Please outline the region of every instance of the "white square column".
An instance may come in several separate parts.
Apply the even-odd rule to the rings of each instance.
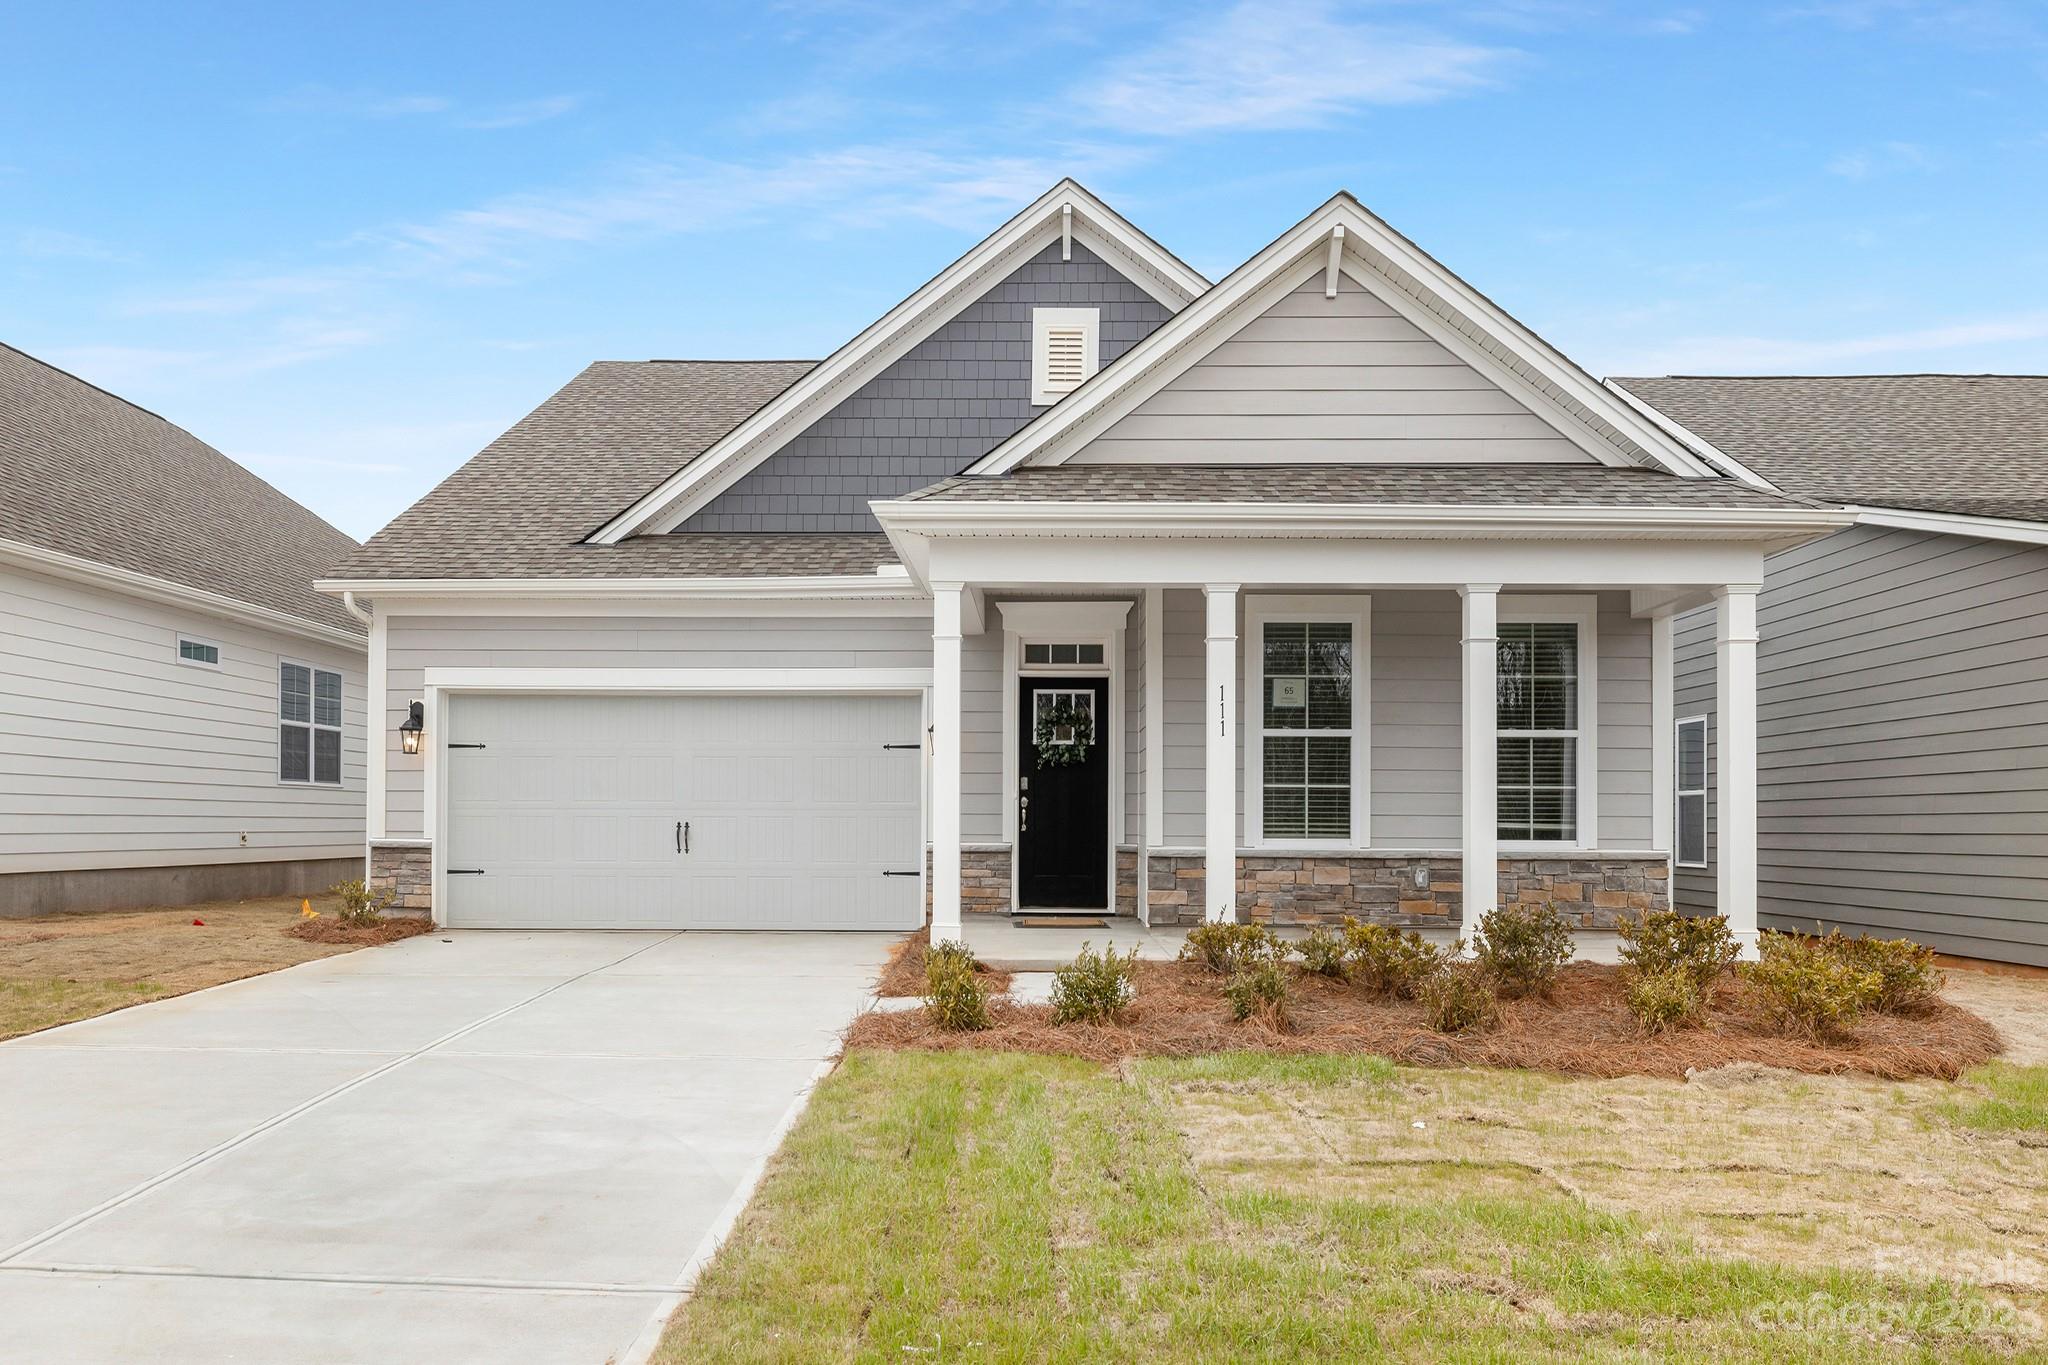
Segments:
[[[1469,584],[1459,589],[1462,600],[1462,854],[1462,936],[1470,943],[1477,935],[1482,917],[1498,906],[1497,635],[1499,584]]]
[[[1746,961],[1757,958],[1758,921],[1757,782],[1757,585],[1728,585],[1717,590],[1716,679],[1716,769],[1715,773],[1717,906]]]
[[[1236,844],[1236,759],[1238,743],[1236,584],[1206,584],[1206,683],[1204,718],[1206,731],[1205,864],[1205,920],[1212,923],[1235,920]]]
[[[932,901],[930,939],[932,943],[961,943],[961,756],[962,584],[933,584],[933,679],[931,699],[932,736],[930,770],[932,865]]]

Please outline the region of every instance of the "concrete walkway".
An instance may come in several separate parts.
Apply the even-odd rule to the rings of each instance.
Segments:
[[[644,1343],[694,1260],[709,1249],[868,990],[894,935],[687,933],[438,934],[302,966],[0,1044],[0,1355],[50,1361],[604,1362]]]

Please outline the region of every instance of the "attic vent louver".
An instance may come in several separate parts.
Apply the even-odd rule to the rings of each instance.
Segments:
[[[1098,310],[1090,308],[1038,308],[1033,310],[1032,361],[1032,403],[1047,406],[1081,385],[1099,368]]]

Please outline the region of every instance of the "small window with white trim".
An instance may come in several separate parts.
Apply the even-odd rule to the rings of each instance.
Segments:
[[[1674,773],[1676,786],[1675,795],[1676,862],[1681,866],[1704,868],[1707,864],[1706,808],[1707,769],[1707,716],[1696,716],[1677,720]]]
[[[1032,404],[1039,406],[1051,405],[1086,381],[1099,369],[1099,309],[1090,308],[1033,308],[1032,313],[1031,360]]]
[[[341,777],[342,679],[338,672],[280,660],[278,696],[279,738],[279,781],[339,786]]]
[[[1099,643],[1047,643],[1027,643],[1024,647],[1024,663],[1029,666],[1085,665],[1100,666],[1104,663],[1104,646]]]
[[[178,636],[177,641],[177,658],[180,663],[193,666],[218,669],[220,663],[220,647],[217,643],[189,636]]]

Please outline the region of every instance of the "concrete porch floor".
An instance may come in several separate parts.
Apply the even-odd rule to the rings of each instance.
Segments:
[[[1188,931],[1181,927],[1148,927],[1129,917],[1107,917],[1100,922],[1108,927],[1025,926],[1006,914],[966,914],[962,916],[963,937],[978,959],[991,966],[1014,972],[1047,972],[1071,962],[1085,943],[1123,953],[1136,947],[1140,961],[1168,961],[1178,957]],[[1610,964],[1617,962],[1618,939],[1613,932],[1587,930],[1574,935],[1577,960]],[[1422,929],[1424,939],[1447,944],[1457,936],[1450,930]],[[1287,939],[1305,937],[1307,929],[1284,927],[1277,932]]]

